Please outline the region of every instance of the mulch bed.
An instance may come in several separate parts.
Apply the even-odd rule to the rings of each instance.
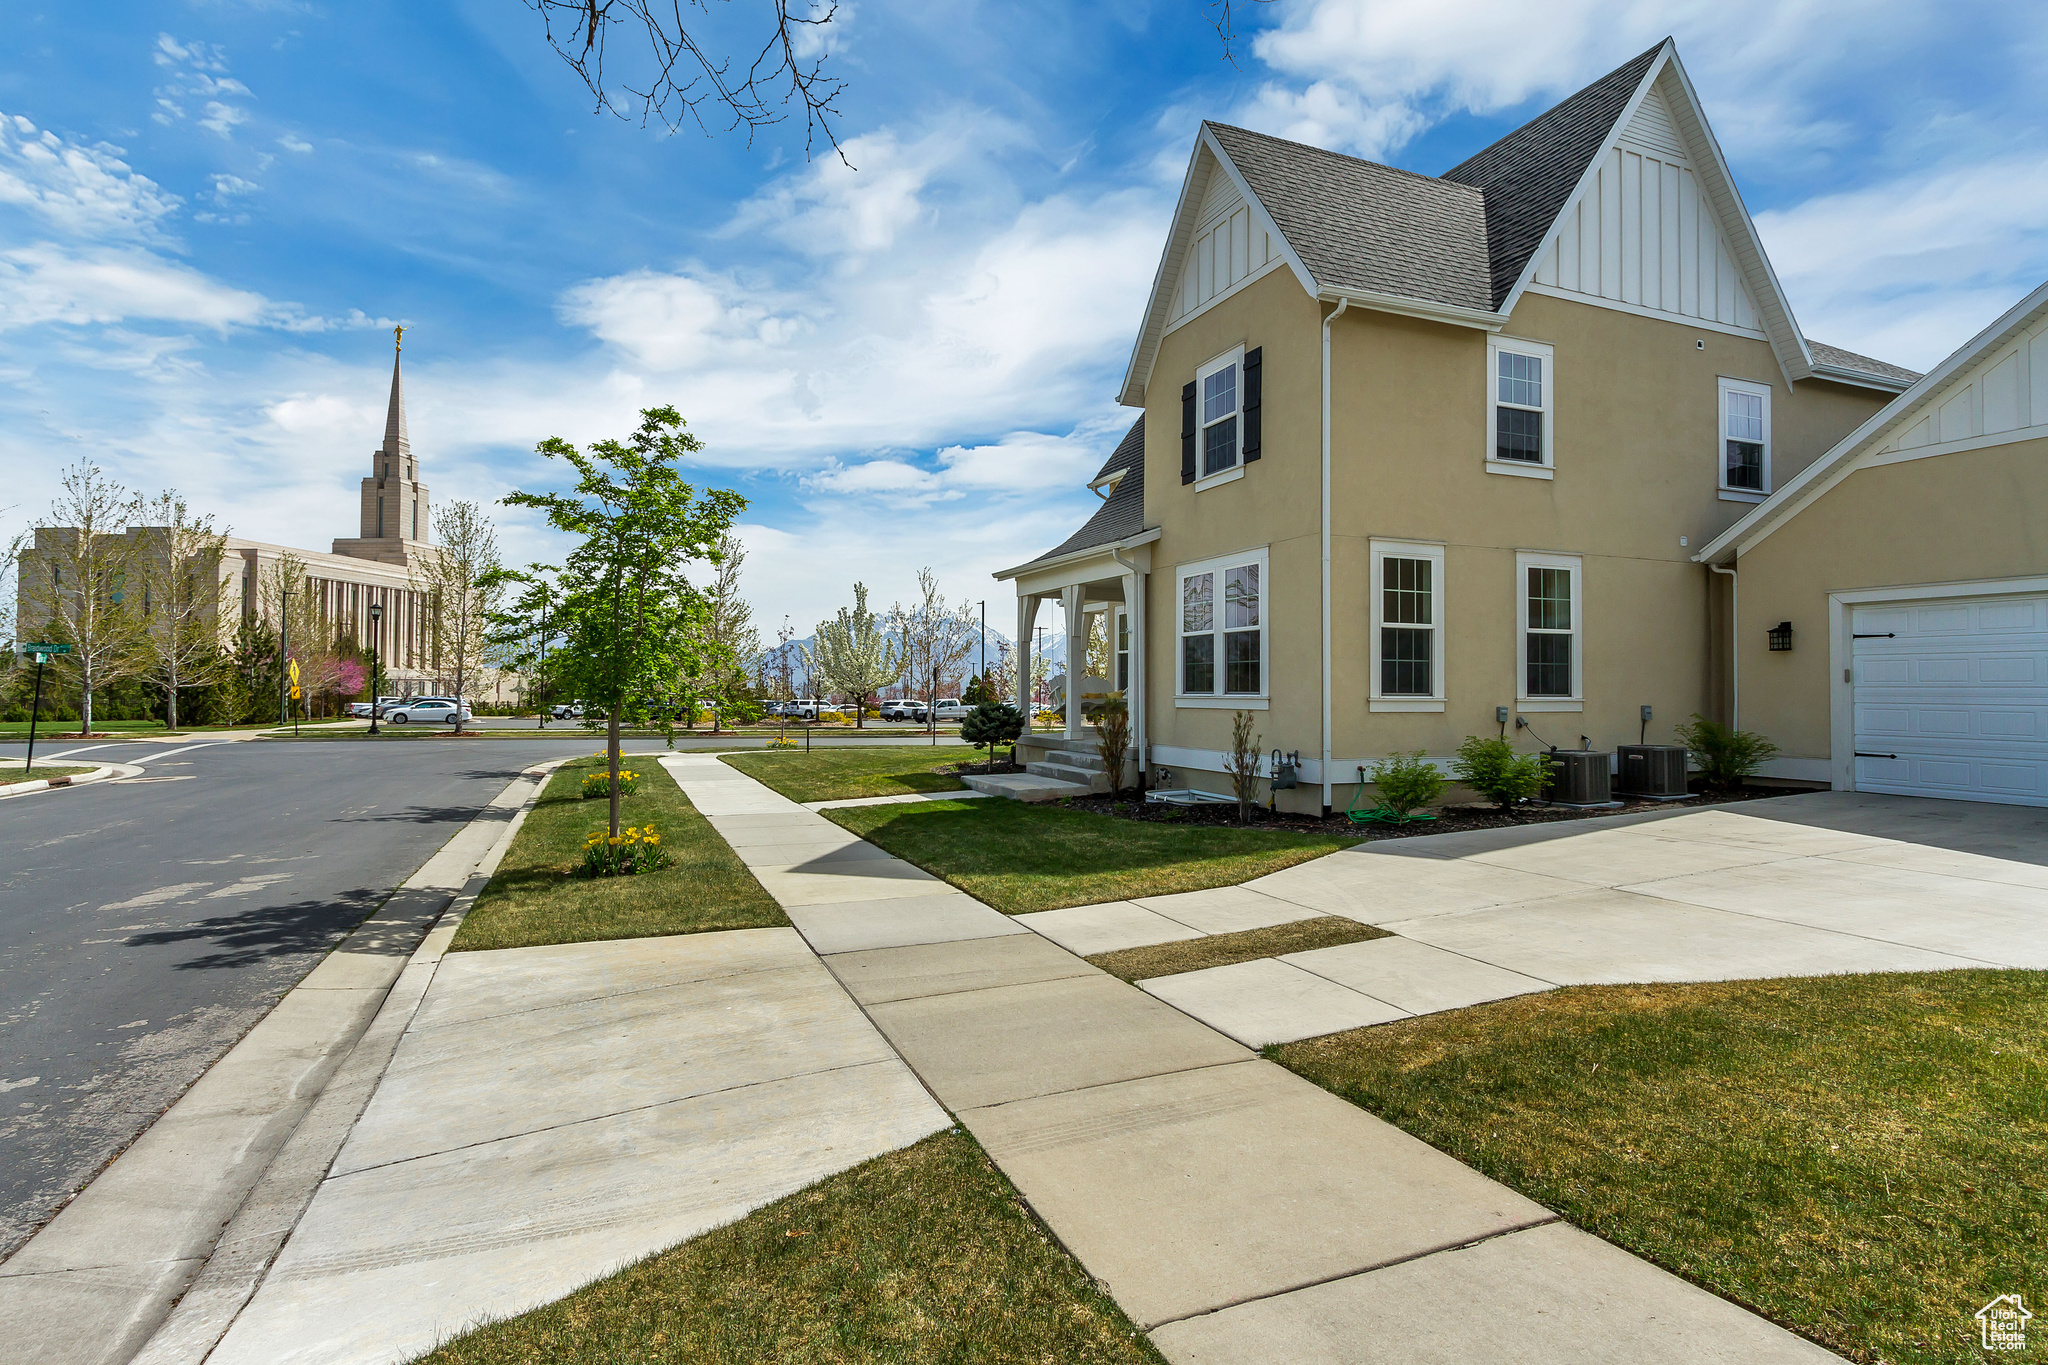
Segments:
[[[1360,842],[1482,829],[1534,825],[1661,809],[1680,809],[1728,804],[1798,794],[1796,789],[1745,787],[1729,791],[1698,791],[1681,801],[1627,801],[1619,807],[1584,809],[1538,805],[1523,806],[1504,812],[1490,806],[1464,806],[1441,809],[1436,820],[1403,825],[1370,824],[1353,826],[1340,811],[1328,818],[1252,807],[1250,826],[1278,831],[1325,833],[1338,828],[1354,831]],[[1184,808],[1141,801],[1128,792],[1116,801],[1105,795],[1067,799],[1066,807],[1125,819],[1192,825],[1239,826],[1235,804],[1207,804]]]
[[[949,766],[942,770],[948,773],[961,776],[972,775],[989,775],[1020,774],[1026,771],[1024,766],[1014,762],[1005,760],[994,763],[962,763]]]

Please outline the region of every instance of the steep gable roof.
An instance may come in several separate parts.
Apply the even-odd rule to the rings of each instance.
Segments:
[[[1212,135],[1319,285],[1426,300],[1473,310],[1491,310],[1485,197],[1479,189],[1216,123],[1204,123],[1204,131]]]
[[[1490,308],[1499,309],[1521,278],[1525,269],[1580,186],[1587,170],[1604,148],[1668,43],[1667,39],[1443,174],[1443,179],[1483,191],[1491,281]]]

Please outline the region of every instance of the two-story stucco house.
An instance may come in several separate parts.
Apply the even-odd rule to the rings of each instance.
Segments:
[[[1255,712],[1265,748],[1300,752],[1302,785],[1280,800],[1298,810],[1342,808],[1363,765],[1396,750],[1448,757],[1465,735],[1509,733],[1522,743],[1610,749],[1647,731],[1654,743],[1695,712],[1776,734],[1788,753],[1781,774],[1843,784],[1844,765],[1825,677],[1768,668],[1764,625],[1798,617],[1802,666],[1824,658],[1828,592],[1945,579],[1937,544],[1882,569],[1855,555],[1857,582],[1800,582],[1827,548],[1800,550],[1829,516],[1798,511],[1801,528],[1771,532],[1824,456],[1833,470],[1885,436],[1920,375],[1809,339],[1799,328],[1673,46],[1668,40],[1436,178],[1210,123],[1200,131],[1119,397],[1143,412],[1091,485],[1105,501],[1066,543],[997,577],[1015,583],[1023,648],[1042,602],[1061,601],[1072,638],[1090,611],[1109,612],[1141,765],[1182,785],[1221,790],[1232,712]],[[2048,571],[2037,534],[1965,557],[1988,580]],[[1793,577],[1766,592],[1737,586],[1759,545]],[[2048,343],[2033,374],[2048,382]]]

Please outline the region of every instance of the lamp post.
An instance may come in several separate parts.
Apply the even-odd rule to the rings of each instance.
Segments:
[[[373,602],[369,605],[368,612],[372,627],[373,642],[371,649],[372,672],[371,677],[371,722],[369,733],[374,736],[380,733],[378,726],[379,678],[379,667],[381,660],[381,621],[384,606],[378,602]]]

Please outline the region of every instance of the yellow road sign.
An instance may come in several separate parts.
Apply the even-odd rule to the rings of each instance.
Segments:
[[[296,659],[289,661],[288,666],[290,680],[294,688],[294,696],[300,681],[300,670]]]
[[[295,700],[302,698],[302,691],[299,686],[295,685],[290,688],[290,697]]]

